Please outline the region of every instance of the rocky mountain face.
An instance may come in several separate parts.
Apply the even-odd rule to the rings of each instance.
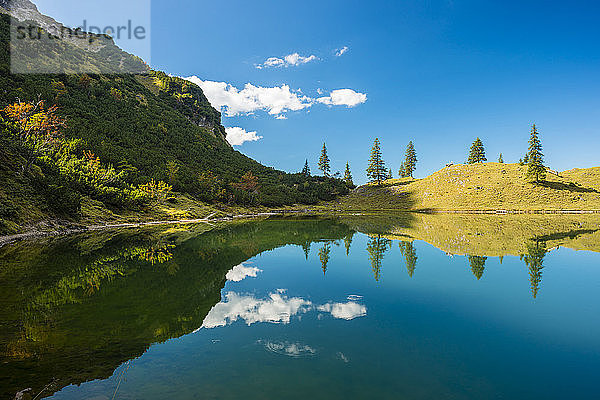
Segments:
[[[25,73],[142,73],[149,71],[149,67],[139,58],[120,49],[110,36],[86,32],[76,27],[67,27],[53,18],[40,13],[35,4],[28,0],[0,0],[0,12],[12,16],[10,31],[11,39],[11,53],[15,55],[12,65],[12,72]]]

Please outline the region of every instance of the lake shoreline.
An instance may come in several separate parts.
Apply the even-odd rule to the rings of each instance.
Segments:
[[[138,222],[79,224],[63,220],[53,220],[43,221],[40,225],[51,225],[53,229],[33,229],[17,234],[0,236],[0,248],[21,241],[32,240],[49,237],[65,236],[82,233],[121,228],[136,228],[159,225],[185,225],[199,223],[210,223],[228,222],[236,220],[292,216],[311,216],[328,214],[332,216],[347,215],[355,215],[400,213],[475,215],[585,215],[600,214],[600,210],[400,210],[396,209],[382,210],[364,210],[358,209],[354,210],[346,209],[345,210],[328,208],[323,209],[317,208],[305,208],[300,210],[289,209],[285,210],[274,210],[263,212],[232,215],[225,217],[212,218],[215,213],[203,218],[164,220],[154,220]]]

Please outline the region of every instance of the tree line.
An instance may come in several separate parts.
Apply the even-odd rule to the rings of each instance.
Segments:
[[[534,123],[531,128],[527,151],[524,157],[519,160],[519,164],[522,166],[527,165],[526,180],[530,182],[539,183],[545,180],[546,176],[546,167],[544,164],[544,156],[542,150],[542,146],[538,130]],[[482,163],[487,161],[485,150],[482,140],[477,136],[470,149],[467,161],[468,164]],[[504,163],[503,153],[499,153],[498,163]]]
[[[534,123],[531,129],[528,149],[524,158],[519,160],[519,165],[527,165],[526,179],[531,182],[539,183],[545,180],[546,170],[539,133]],[[370,182],[379,185],[384,181],[393,178],[392,169],[387,167],[382,155],[381,144],[379,138],[375,138],[371,151],[366,172]],[[413,142],[409,140],[404,155],[404,159],[401,163],[398,172],[399,178],[413,178],[418,161],[416,150]],[[487,158],[483,142],[478,136],[470,147],[467,159],[467,164],[474,164],[486,162]],[[318,163],[318,168],[325,177],[329,177],[331,173],[330,160],[325,142],[322,147]],[[354,187],[353,179],[349,164],[347,161],[343,177],[339,172],[333,173],[334,178],[342,179],[349,187]],[[308,158],[301,173],[307,177],[311,175]],[[498,163],[504,163],[503,153],[499,153]]]

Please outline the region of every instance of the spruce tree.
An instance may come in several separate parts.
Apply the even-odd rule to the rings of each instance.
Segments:
[[[485,155],[485,151],[483,143],[478,136],[471,146],[469,155],[467,163],[470,164],[479,163],[487,161],[487,159]]]
[[[504,163],[503,157],[502,153],[500,153],[498,161],[498,163]]]
[[[378,186],[384,179],[385,181],[387,174],[387,170],[383,161],[380,147],[380,143],[378,138],[376,138],[373,145],[370,158],[368,167],[366,171],[368,176],[371,180],[377,182]]]
[[[353,178],[350,169],[349,164],[347,161],[343,180],[344,180],[346,184],[350,186],[354,186],[353,182]]]
[[[406,151],[405,156],[404,167],[405,177],[412,177],[415,170],[418,159],[417,158],[415,149],[412,141],[409,141]]]
[[[392,179],[393,177],[393,173],[391,167],[388,171],[387,175],[387,179]]]
[[[302,171],[302,174],[306,177],[310,177],[311,175],[310,168],[308,163],[308,159],[307,161],[306,159],[304,167]]]
[[[546,170],[543,159],[542,147],[537,129],[535,124],[533,124],[530,136],[528,154],[527,152],[528,160],[527,162],[528,166],[526,177],[529,181],[538,183],[544,180],[546,176]]]
[[[329,176],[330,172],[331,172],[330,163],[329,156],[328,158],[326,144],[324,143],[322,148],[321,155],[319,159],[318,166],[319,170],[321,170],[324,176]]]
[[[405,178],[406,176],[406,171],[405,164],[406,163],[402,162],[399,169],[398,174],[400,178]]]

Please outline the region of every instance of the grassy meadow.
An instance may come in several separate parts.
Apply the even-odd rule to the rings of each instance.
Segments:
[[[578,169],[561,172],[557,175],[548,173],[545,181],[537,184],[527,182],[525,178],[527,167],[516,164],[488,163],[449,166],[423,179],[406,178],[385,180],[381,185],[373,184],[364,185],[352,191],[349,195],[328,203],[327,207],[338,209],[343,211],[359,210],[448,211],[539,211],[600,210],[600,168]]]

